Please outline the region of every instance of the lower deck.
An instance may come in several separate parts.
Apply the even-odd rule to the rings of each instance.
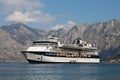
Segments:
[[[63,55],[59,55],[56,53],[46,52],[32,53],[28,52],[30,53],[24,53],[24,54],[29,62],[32,63],[99,63],[100,61],[99,56],[97,55],[85,56],[87,57],[83,56],[85,57],[80,56],[82,55],[74,56],[71,54],[67,54],[67,56]]]

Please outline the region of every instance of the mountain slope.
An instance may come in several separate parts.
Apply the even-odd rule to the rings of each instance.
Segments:
[[[13,39],[11,38],[9,34],[4,31],[0,29],[0,46],[1,44],[0,49],[0,61],[8,62],[11,61],[16,61],[21,62],[22,61],[26,61],[22,54],[19,52],[24,49],[24,46],[23,46],[19,44]]]
[[[93,44],[95,43],[98,48],[98,50],[102,59],[111,58],[117,55],[120,51],[119,47],[120,45],[120,20],[112,19],[114,20],[110,20],[106,22],[100,22],[93,24],[90,25],[90,24],[77,25],[72,28],[68,31],[64,33],[60,33],[63,35],[62,38],[60,36],[59,38],[66,43],[72,43],[72,42],[75,38],[79,37],[84,40],[88,42]],[[58,31],[56,31],[55,33],[57,36],[58,32]]]
[[[2,29],[8,33],[9,35],[10,33],[10,36],[20,44],[25,45],[31,41],[36,40],[34,39],[38,39],[42,37],[37,31],[37,30],[30,28],[26,25],[22,23],[16,23],[18,24],[13,24],[8,26],[4,26],[0,28]]]
[[[1,46],[0,47],[0,61],[19,61],[24,58],[22,56],[19,58],[15,60],[15,57],[18,56],[21,50],[25,50],[31,43],[32,41],[42,39],[47,37],[51,35],[55,35],[63,42],[67,44],[70,43],[72,43],[73,40],[78,37],[90,43],[95,43],[98,49],[100,56],[101,60],[102,59],[114,58],[115,56],[120,54],[120,20],[116,20],[114,19],[104,22],[100,22],[92,24],[81,24],[75,25],[71,28],[67,30],[63,28],[61,28],[57,30],[53,30],[47,31],[36,29],[31,28],[26,25],[22,23],[13,24],[8,26],[4,26],[0,27],[0,45],[3,45]],[[12,59],[14,56],[14,60]]]
[[[97,46],[100,52],[101,57],[103,58],[107,57],[107,58],[115,56],[120,50],[118,50],[116,51],[118,52],[114,53],[119,46],[120,46],[120,21],[118,20],[109,20],[111,21],[101,23],[97,23],[92,25],[87,29],[86,30],[84,35],[84,39],[88,40],[87,41],[96,43]]]

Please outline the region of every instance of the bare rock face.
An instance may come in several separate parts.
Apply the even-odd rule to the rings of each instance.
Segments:
[[[109,20],[111,21],[101,23],[97,23],[92,25],[87,29],[86,30],[84,34],[84,39],[88,40],[87,41],[96,43],[97,46],[101,56],[101,58],[107,58],[105,57],[109,58],[115,56],[117,55],[115,54],[119,54],[120,50],[117,49],[120,47],[120,21],[118,20]]]
[[[95,44],[96,44],[97,47],[100,54],[101,59],[111,58],[116,56],[116,55],[120,54],[120,20],[116,20],[115,19],[105,22],[100,22],[93,24],[90,25],[88,24],[77,25],[70,29],[71,30],[65,31],[67,32],[63,34],[63,32],[62,35],[63,35],[62,38],[60,36],[60,40],[61,38],[65,43],[72,43],[73,40],[78,37],[90,43]],[[56,34],[58,34],[57,32],[56,30]]]
[[[22,54],[21,55],[20,50],[23,50],[24,48],[25,47],[19,44],[13,39],[11,38],[9,34],[4,31],[0,29],[0,46],[1,44],[0,49],[0,61],[8,62],[11,61],[16,61],[21,62],[22,61],[26,61]]]
[[[16,23],[18,24],[14,24],[0,27],[0,46],[1,44],[0,49],[0,61],[10,62],[12,61],[13,63],[13,61],[17,62],[26,61],[26,60],[22,54],[21,55],[21,51],[26,49],[26,48],[32,44],[32,41],[37,40],[41,38],[43,38],[44,35],[43,35],[45,32],[41,30],[29,28],[28,26],[22,23]]]
[[[32,40],[37,39],[41,37],[38,32],[34,29],[30,28],[26,25],[22,23],[16,23],[18,24],[14,24],[7,26],[0,27],[5,31],[15,40],[19,43],[23,45],[27,45],[25,44],[29,43],[29,41],[34,41]]]
[[[12,61],[18,61],[16,62],[26,61],[22,54],[21,55],[21,51],[26,49],[26,48],[32,44],[32,41],[42,39],[51,35],[55,35],[63,42],[67,44],[72,43],[74,39],[79,37],[80,38],[88,42],[89,43],[96,44],[97,47],[101,58],[102,59],[114,58],[116,55],[120,54],[120,20],[116,20],[114,19],[106,22],[100,22],[93,24],[77,24],[72,27],[69,29],[68,30],[63,28],[57,30],[53,30],[47,31],[36,29],[31,28],[26,25],[22,23],[12,24],[13,25],[4,26],[0,27],[0,61],[7,61],[5,62]]]

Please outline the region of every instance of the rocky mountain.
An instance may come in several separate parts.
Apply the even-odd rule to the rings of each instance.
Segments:
[[[105,22],[98,23],[88,26],[90,27],[86,29],[84,35],[84,39],[88,40],[87,41],[96,43],[97,46],[99,50],[101,57],[102,58],[110,58],[114,56],[115,56],[120,53],[120,20],[116,20],[115,19]]]
[[[29,43],[29,42],[34,40],[37,39],[42,38],[42,35],[44,34],[44,31],[30,28],[26,25],[22,23],[16,23],[18,24],[14,24],[6,26],[1,27],[1,29],[7,32],[11,37],[12,38],[20,44],[25,45]],[[43,32],[43,34],[41,33]]]
[[[25,50],[31,43],[32,41],[42,39],[49,36],[49,35],[53,35],[53,34],[57,36],[63,42],[67,44],[70,43],[72,43],[73,40],[78,37],[90,43],[95,43],[98,48],[99,53],[102,60],[103,59],[114,58],[115,56],[120,54],[120,20],[113,19],[105,22],[100,22],[92,24],[77,24],[72,27],[68,28],[70,29],[68,30],[65,28],[61,28],[53,29],[49,31],[47,31],[36,29],[31,28],[26,25],[22,23],[18,23],[5,26],[0,27],[0,45],[3,45],[1,46],[0,47],[0,61],[25,61],[24,57],[20,54],[21,49],[22,50]]]
[[[25,61],[24,57],[23,56],[20,52],[20,51],[24,49],[24,46],[23,46],[15,41],[16,40],[12,39],[10,35],[6,32],[0,29],[0,46],[1,44],[0,49],[0,61],[6,62],[13,61],[17,61],[22,62],[20,61]]]
[[[72,42],[75,38],[79,37],[84,40],[88,42],[93,44],[95,43],[98,49],[101,59],[113,58],[114,57],[118,54],[120,54],[120,20],[119,20],[114,19],[110,20],[106,22],[100,22],[92,24],[85,24],[79,25],[81,24],[73,26],[69,31],[61,30],[64,31],[60,33],[62,34],[62,38],[61,39],[61,35],[59,35],[58,34],[58,33],[60,34],[59,31],[60,30],[56,31],[53,31],[50,33],[54,32],[54,34],[57,34],[60,39],[66,43],[72,43]]]

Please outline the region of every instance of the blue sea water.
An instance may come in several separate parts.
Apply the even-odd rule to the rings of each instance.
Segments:
[[[120,64],[101,64],[103,63],[97,64],[37,64],[21,63],[0,63],[0,80],[120,80]]]

